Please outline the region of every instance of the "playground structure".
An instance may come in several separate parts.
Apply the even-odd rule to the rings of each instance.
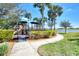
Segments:
[[[28,38],[31,37],[31,30],[32,30],[32,28],[29,27],[28,19],[27,18],[26,19],[21,19],[18,21],[18,23],[17,23],[17,27],[14,33],[14,37],[13,37],[14,39],[21,39],[21,40],[23,39],[24,40]],[[40,23],[37,23],[37,22],[30,22],[31,23],[31,26],[35,28],[35,30],[37,30],[37,28],[35,28],[34,26],[37,26]],[[33,29],[34,30],[34,29]]]

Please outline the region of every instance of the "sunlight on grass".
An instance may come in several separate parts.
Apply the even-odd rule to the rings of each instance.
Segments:
[[[59,56],[66,56],[79,55],[79,33],[68,33],[66,34],[62,33],[60,34],[64,35],[64,40],[60,41],[61,42],[52,43],[45,45],[44,45],[40,47],[39,46],[38,53],[41,55],[45,55],[50,56],[54,55],[52,56],[56,55],[55,56],[61,55]]]

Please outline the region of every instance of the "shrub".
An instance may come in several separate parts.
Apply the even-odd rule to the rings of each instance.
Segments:
[[[12,39],[13,33],[15,31],[11,30],[9,30],[3,29],[5,30],[0,29],[0,40],[3,41],[9,41],[7,40]]]
[[[56,33],[56,31],[52,30],[47,30],[45,31],[32,31],[31,38],[32,39],[39,39],[44,38],[48,38],[55,35]]]
[[[5,43],[4,43],[0,45],[0,56],[2,56],[7,55],[8,51],[8,45]]]

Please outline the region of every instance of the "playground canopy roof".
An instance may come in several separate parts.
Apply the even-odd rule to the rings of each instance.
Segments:
[[[27,23],[29,19],[23,17],[21,18],[20,19],[19,23]]]
[[[31,24],[40,24],[37,22],[31,22]]]
[[[28,23],[29,19],[27,18],[21,17],[19,21],[19,23]],[[30,22],[32,24],[40,24],[37,22],[32,22],[34,21]]]

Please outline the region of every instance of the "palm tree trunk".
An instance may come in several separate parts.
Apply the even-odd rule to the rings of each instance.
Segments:
[[[52,25],[51,28],[50,30],[52,30]]]
[[[56,22],[54,18],[54,31],[56,29],[55,26],[55,22]]]
[[[42,31],[44,28],[43,28],[43,24],[42,24]],[[42,22],[43,23],[43,22]]]
[[[67,28],[65,28],[65,35],[67,32]]]
[[[43,16],[42,14],[41,25],[41,30],[43,30]]]
[[[43,22],[44,14],[44,10],[42,8],[41,11],[40,11],[42,16],[42,20],[41,18],[42,24],[42,31],[43,29]]]
[[[39,30],[39,25],[37,25],[37,29]]]

